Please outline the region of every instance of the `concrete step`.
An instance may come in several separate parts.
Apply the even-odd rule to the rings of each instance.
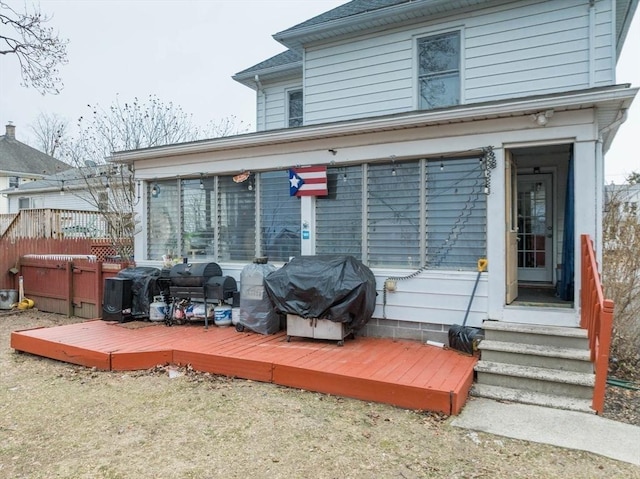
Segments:
[[[515,343],[543,345],[564,348],[568,348],[588,350],[589,346],[587,331],[581,328],[577,328],[524,324],[488,320],[483,323],[482,327],[484,330],[486,340],[502,341]]]
[[[481,360],[476,365],[475,370],[477,374],[477,383],[519,389],[541,393],[576,398],[589,399],[593,398],[594,375],[585,373],[509,364],[500,363]]]
[[[571,398],[560,396],[510,388],[475,383],[470,392],[471,396],[482,397],[502,401],[507,401],[526,404],[590,413],[596,413],[591,407],[592,403],[592,399],[585,399]]]
[[[556,347],[551,346],[490,340],[485,339],[480,342],[478,347],[481,351],[482,359],[490,362],[512,364],[586,373],[593,373],[593,366],[590,360],[590,354],[588,350]]]

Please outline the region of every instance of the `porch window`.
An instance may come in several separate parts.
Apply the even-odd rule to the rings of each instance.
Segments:
[[[288,91],[288,127],[299,127],[303,125],[303,94],[302,90],[297,90],[293,91]]]
[[[178,184],[178,180],[167,180],[148,184],[147,239],[147,259],[160,260],[164,254],[175,257],[179,257],[182,253],[179,243],[180,217],[180,202]]]
[[[181,226],[183,251],[191,256],[202,256],[213,257],[215,253],[215,195],[213,178],[203,178],[199,179],[182,180],[182,222]]]
[[[420,208],[421,167],[418,161],[378,164],[369,166],[367,178],[367,216],[368,262],[369,266],[396,266],[416,269],[421,265],[420,246],[421,231]]]
[[[351,255],[362,260],[362,223],[363,213],[362,209],[363,201],[362,197],[363,187],[363,166],[349,166],[351,167],[327,168],[327,173],[329,196],[316,199],[316,254],[336,254]]]
[[[427,185],[425,199],[426,211],[427,243],[426,247],[427,263],[430,268],[443,269],[468,269],[476,265],[478,259],[486,256],[486,203],[484,171],[479,158],[464,159],[432,160],[427,161]]]
[[[293,198],[289,197],[288,182],[289,177],[287,171],[261,172],[259,176],[260,190],[260,236],[261,254],[267,256],[270,261],[288,261],[291,256],[297,256],[301,254],[300,227],[301,203],[299,198]]]
[[[484,170],[479,158],[419,160],[328,169],[329,197],[316,199],[316,253],[321,254],[350,254],[360,259],[370,267],[397,267],[416,270],[422,266],[432,269],[470,270],[476,268],[478,258],[486,257],[486,203]]]
[[[418,109],[432,109],[457,105],[460,101],[460,32],[449,33],[419,38],[417,42],[418,68]]]
[[[217,256],[218,261],[250,261],[256,256],[256,206],[255,183],[256,179],[253,175],[246,181],[239,183],[234,182],[232,176],[219,176],[218,181],[218,196],[217,200],[218,210],[217,222],[219,229],[219,248]]]

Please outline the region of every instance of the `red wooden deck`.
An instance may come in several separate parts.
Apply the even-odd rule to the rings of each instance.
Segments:
[[[274,335],[263,335],[250,332],[239,333],[232,327],[210,327],[206,329],[197,324],[170,327],[154,323],[119,323],[95,320],[69,325],[12,332],[11,347],[18,351],[103,370],[134,370],[150,368],[159,364],[191,365],[195,370],[265,382],[369,401],[386,403],[406,408],[456,414],[462,409],[473,381],[473,368],[477,359],[454,351],[411,341],[361,337],[346,340],[344,347],[337,347],[336,342],[294,337],[288,343],[284,331]]]

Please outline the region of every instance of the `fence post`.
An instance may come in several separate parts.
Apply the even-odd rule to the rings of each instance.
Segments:
[[[612,328],[614,309],[614,305],[613,300],[605,299],[600,314],[597,348],[598,354],[596,361],[596,372],[592,407],[599,416],[603,413],[606,390],[606,386],[609,364],[609,356],[612,332]]]
[[[66,294],[66,299],[65,297],[66,304],[67,316],[72,317],[74,312],[73,297],[73,264],[71,261],[67,261],[65,270],[66,272],[66,288],[65,286]]]

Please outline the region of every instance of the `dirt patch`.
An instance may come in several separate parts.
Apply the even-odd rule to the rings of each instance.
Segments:
[[[451,477],[455,478],[538,477],[640,477],[639,468],[581,451],[573,451],[454,428],[444,416],[248,381],[198,373],[188,368],[176,368],[164,365],[145,371],[123,373],[98,371],[12,351],[10,347],[10,331],[72,323],[79,319],[31,311],[0,315],[0,478],[215,478],[303,478],[400,478]]]

